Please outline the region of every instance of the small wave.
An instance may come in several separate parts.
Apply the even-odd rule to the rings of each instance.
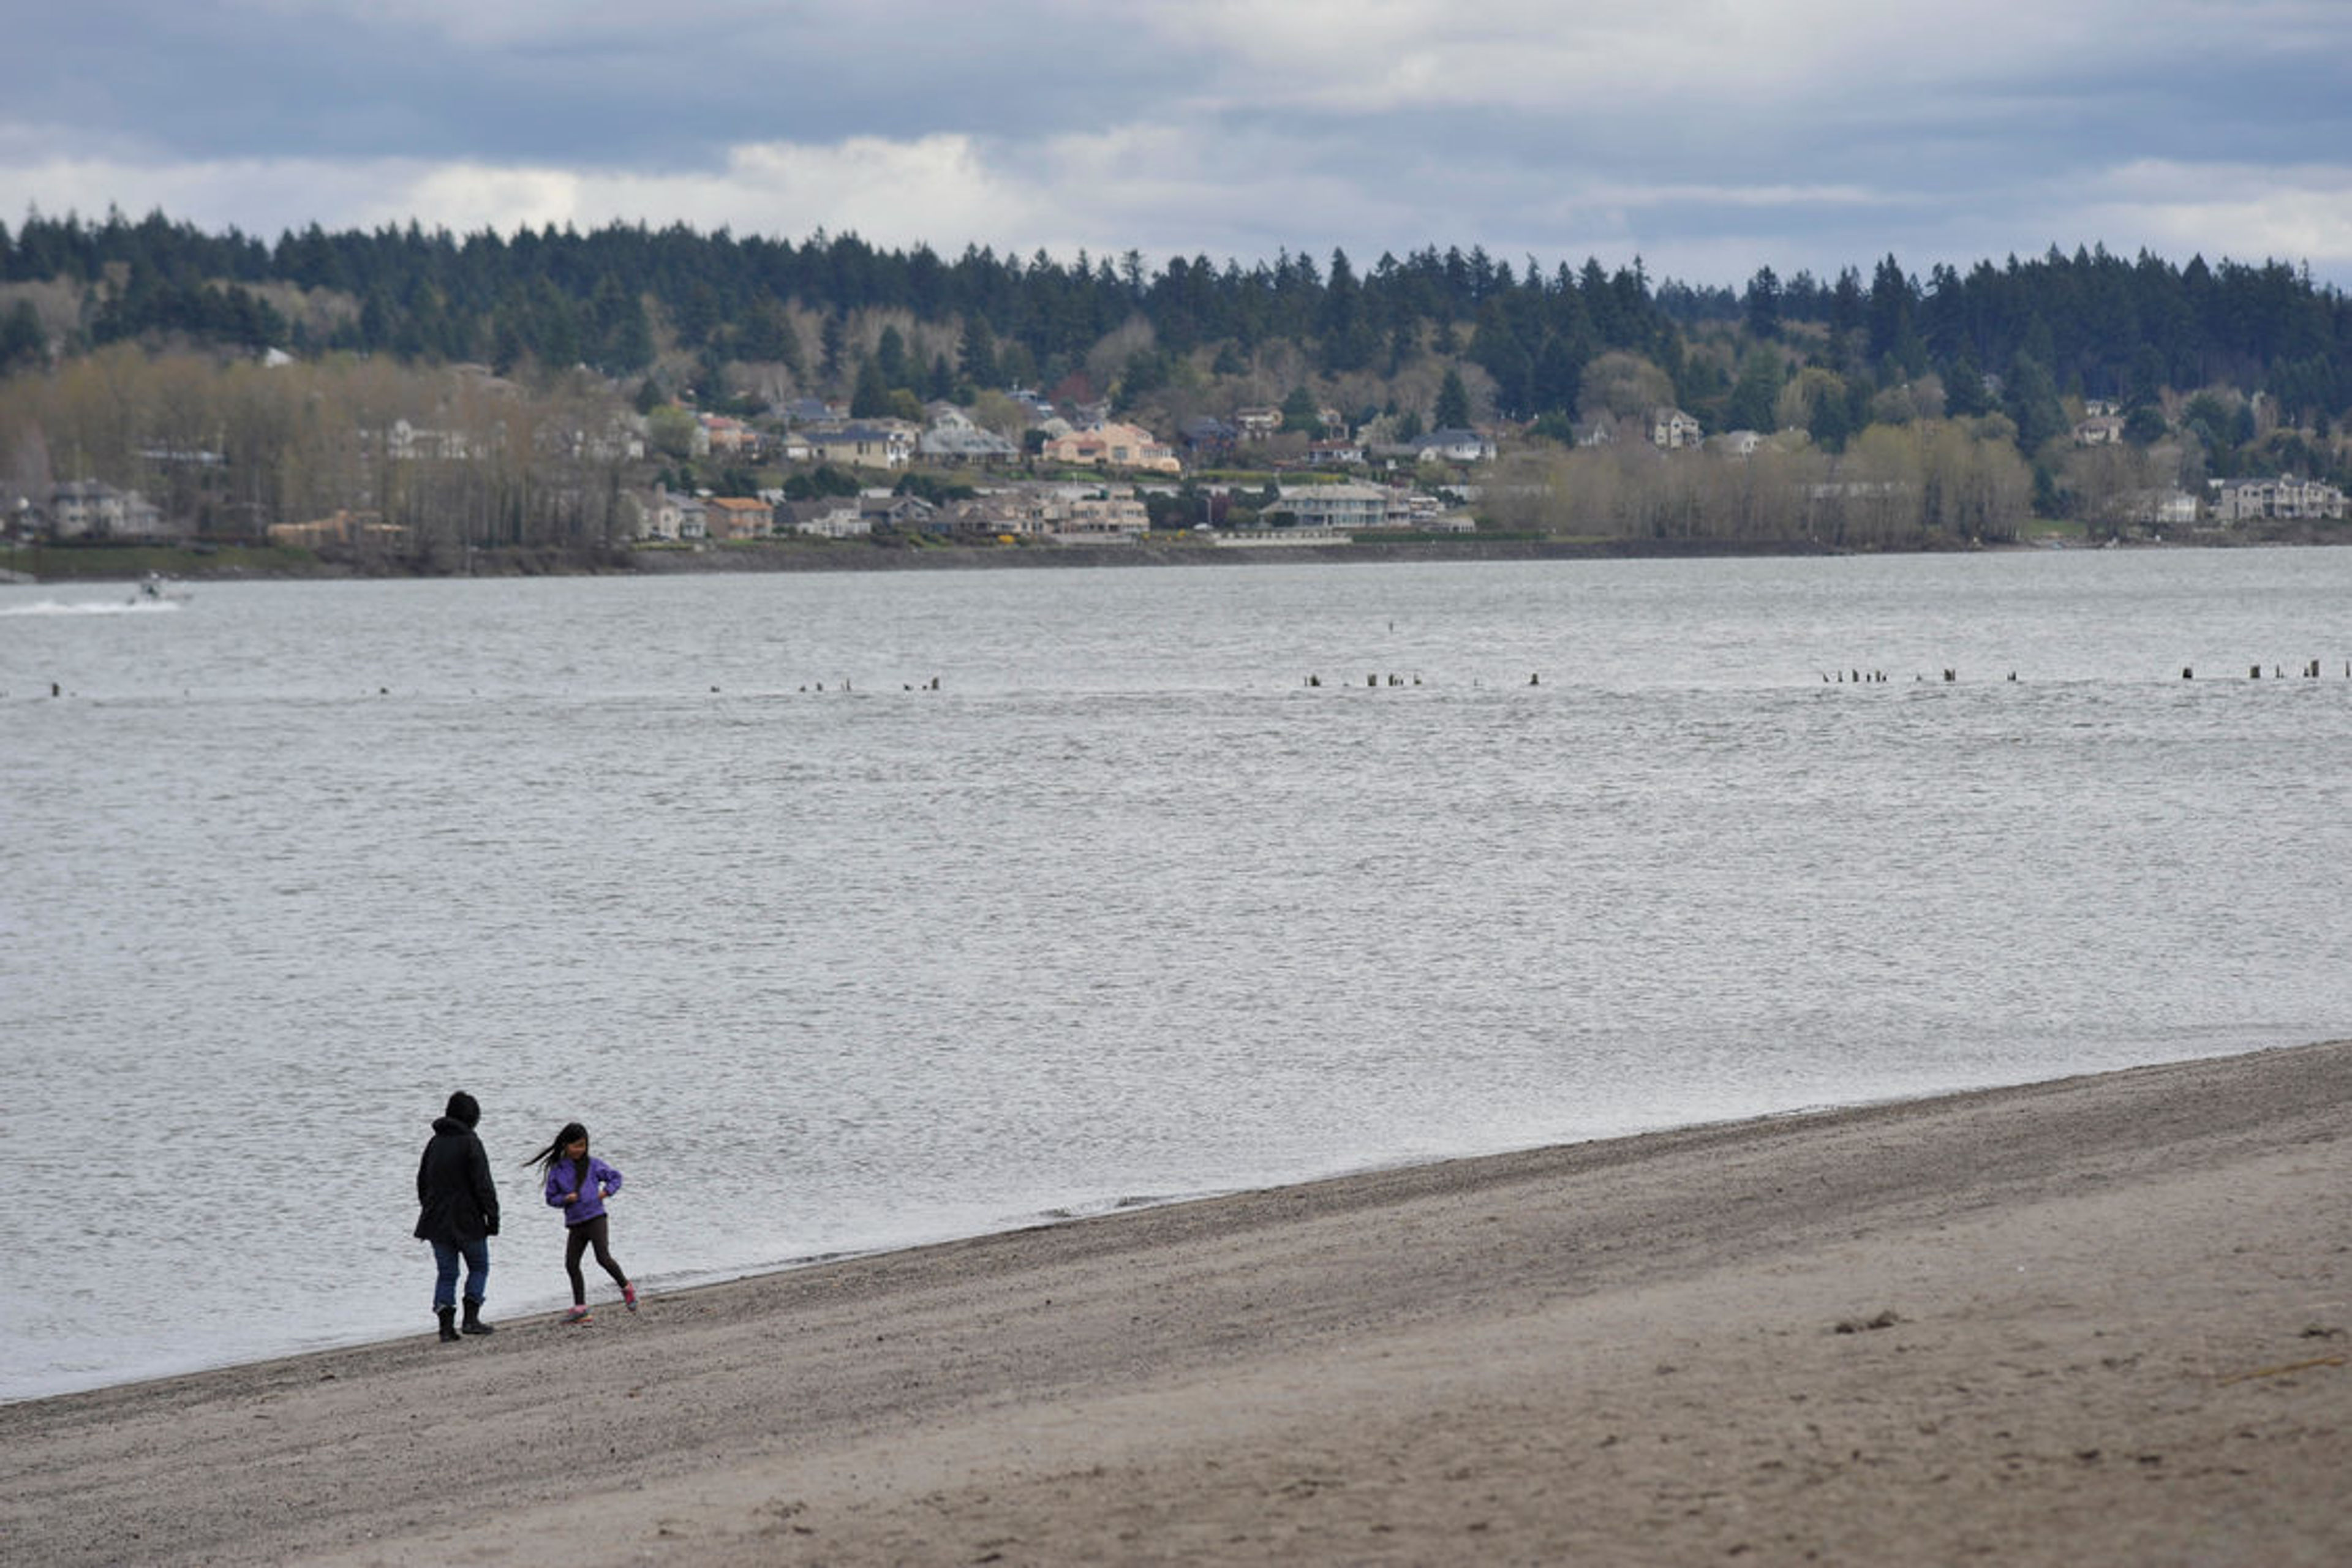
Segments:
[[[0,606],[0,616],[147,615],[176,612],[183,607],[180,601],[140,599],[125,601],[61,601],[45,600],[26,605]]]

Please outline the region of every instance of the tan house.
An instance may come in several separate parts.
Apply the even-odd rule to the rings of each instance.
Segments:
[[[1144,504],[1129,489],[1070,490],[1055,493],[1045,501],[1043,519],[1049,532],[1063,542],[1105,542],[1132,541],[1149,531],[1149,513]]]
[[[758,434],[749,426],[731,416],[699,412],[696,416],[701,434],[697,448],[715,457],[739,457],[756,454],[759,445]]]
[[[750,539],[767,534],[772,527],[773,510],[770,503],[755,499],[734,497],[709,497],[704,501],[707,537],[719,540]]]
[[[1150,432],[1131,425],[1109,423],[1048,440],[1042,450],[1045,460],[1076,466],[1139,469],[1171,474],[1181,473],[1181,465],[1172,447],[1159,442]]]
[[[340,509],[327,517],[299,522],[269,524],[265,531],[270,544],[314,550],[326,546],[371,545],[382,548],[396,548],[405,543],[407,530],[404,525],[383,522],[377,512]]]

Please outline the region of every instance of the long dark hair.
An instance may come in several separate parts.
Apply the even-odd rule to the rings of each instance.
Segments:
[[[565,1124],[548,1146],[522,1162],[525,1166],[537,1164],[543,1173],[551,1170],[557,1161],[567,1158],[567,1146],[572,1142],[585,1141],[588,1136],[586,1128],[576,1121]]]

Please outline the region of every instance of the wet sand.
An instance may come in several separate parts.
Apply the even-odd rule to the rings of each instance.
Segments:
[[[1910,1103],[1768,1120],[1356,1176],[852,1260],[599,1309],[592,1325],[509,1321],[494,1338],[442,1346],[424,1316],[413,1339],[0,1407],[0,1559],[9,1563],[2339,1563],[2352,1560],[2352,1309],[2346,1300],[2352,1245],[2352,1043],[2335,1043]]]

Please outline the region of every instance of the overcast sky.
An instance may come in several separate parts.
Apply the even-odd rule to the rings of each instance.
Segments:
[[[970,0],[852,5],[845,0],[15,0],[0,23],[0,222],[117,208],[259,235],[418,221],[458,232],[622,220],[792,237],[853,232],[882,246],[1107,254],[1255,259],[1344,248],[1360,271],[1388,252],[1480,244],[1501,260],[1645,262],[1653,278],[1738,287],[1760,266],[1826,278],[1893,252],[1909,271],[2103,242],[2112,252],[2306,263],[2320,280],[2352,288],[2352,3],[2343,0]]]

